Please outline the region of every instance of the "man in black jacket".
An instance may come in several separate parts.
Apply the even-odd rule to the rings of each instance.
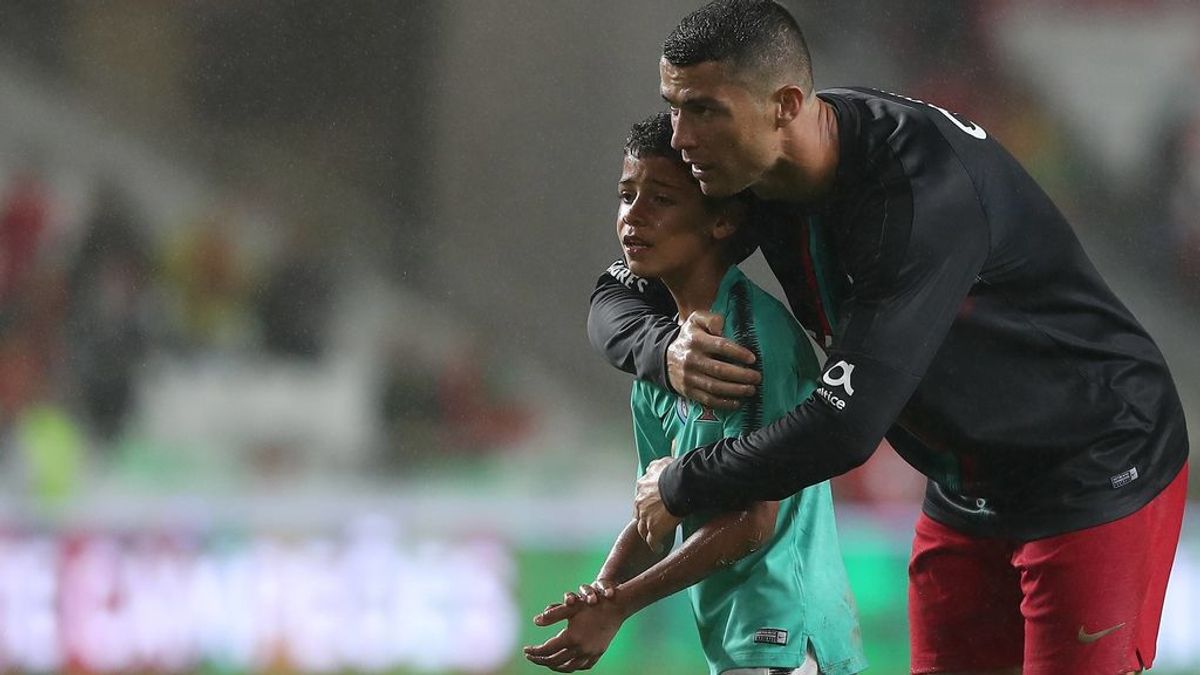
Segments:
[[[651,465],[638,487],[639,531],[653,545],[690,513],[782,497],[861,465],[885,436],[903,457],[930,478],[910,561],[910,620],[913,673],[1127,673],[1150,666],[1184,506],[1188,444],[1182,408],[1163,357],[1147,334],[1099,277],[1064,218],[1026,172],[983,128],[947,110],[901,96],[857,88],[814,92],[807,47],[792,15],[770,0],[719,0],[685,17],[667,39],[660,64],[661,93],[672,109],[674,140],[707,195],[725,196],[749,189],[765,203],[755,226],[760,246],[798,318],[826,348],[829,355],[817,394],[774,425]],[[748,352],[721,338],[720,317],[698,311],[678,328],[653,284],[633,277],[616,265],[602,276],[593,295],[588,329],[593,342],[617,366],[709,406],[730,407],[759,381]],[[1105,577],[1104,593],[1088,586]]]

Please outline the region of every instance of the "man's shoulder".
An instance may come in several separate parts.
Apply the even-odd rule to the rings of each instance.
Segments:
[[[935,147],[954,146],[960,150],[982,141],[988,145],[995,143],[986,130],[969,119],[969,111],[953,111],[943,107],[935,101],[926,101],[913,96],[866,87],[840,87],[825,89],[817,92],[818,97],[833,106],[836,111],[841,129],[839,134],[843,142],[850,138],[861,138],[864,142],[885,143],[895,152],[923,157],[929,154],[929,143]]]

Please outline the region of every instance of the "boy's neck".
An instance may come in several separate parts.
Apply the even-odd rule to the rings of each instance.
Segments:
[[[695,265],[686,271],[685,275],[670,279],[662,279],[675,301],[681,324],[694,311],[710,311],[715,300],[722,280],[731,265],[721,261],[713,261],[712,263]]]

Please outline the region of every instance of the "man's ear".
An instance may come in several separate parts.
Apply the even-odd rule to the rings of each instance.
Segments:
[[[776,108],[776,122],[778,126],[785,126],[800,115],[806,94],[798,85],[787,85],[777,90],[773,96]]]

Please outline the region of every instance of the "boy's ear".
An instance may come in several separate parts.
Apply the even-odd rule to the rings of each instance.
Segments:
[[[726,215],[723,215],[713,224],[712,235],[715,240],[722,241],[727,239],[736,234],[739,226],[737,222]]]
[[[719,216],[713,227],[712,234],[713,238],[719,241],[732,237],[745,224],[746,208],[739,200],[730,200],[723,207]]]

